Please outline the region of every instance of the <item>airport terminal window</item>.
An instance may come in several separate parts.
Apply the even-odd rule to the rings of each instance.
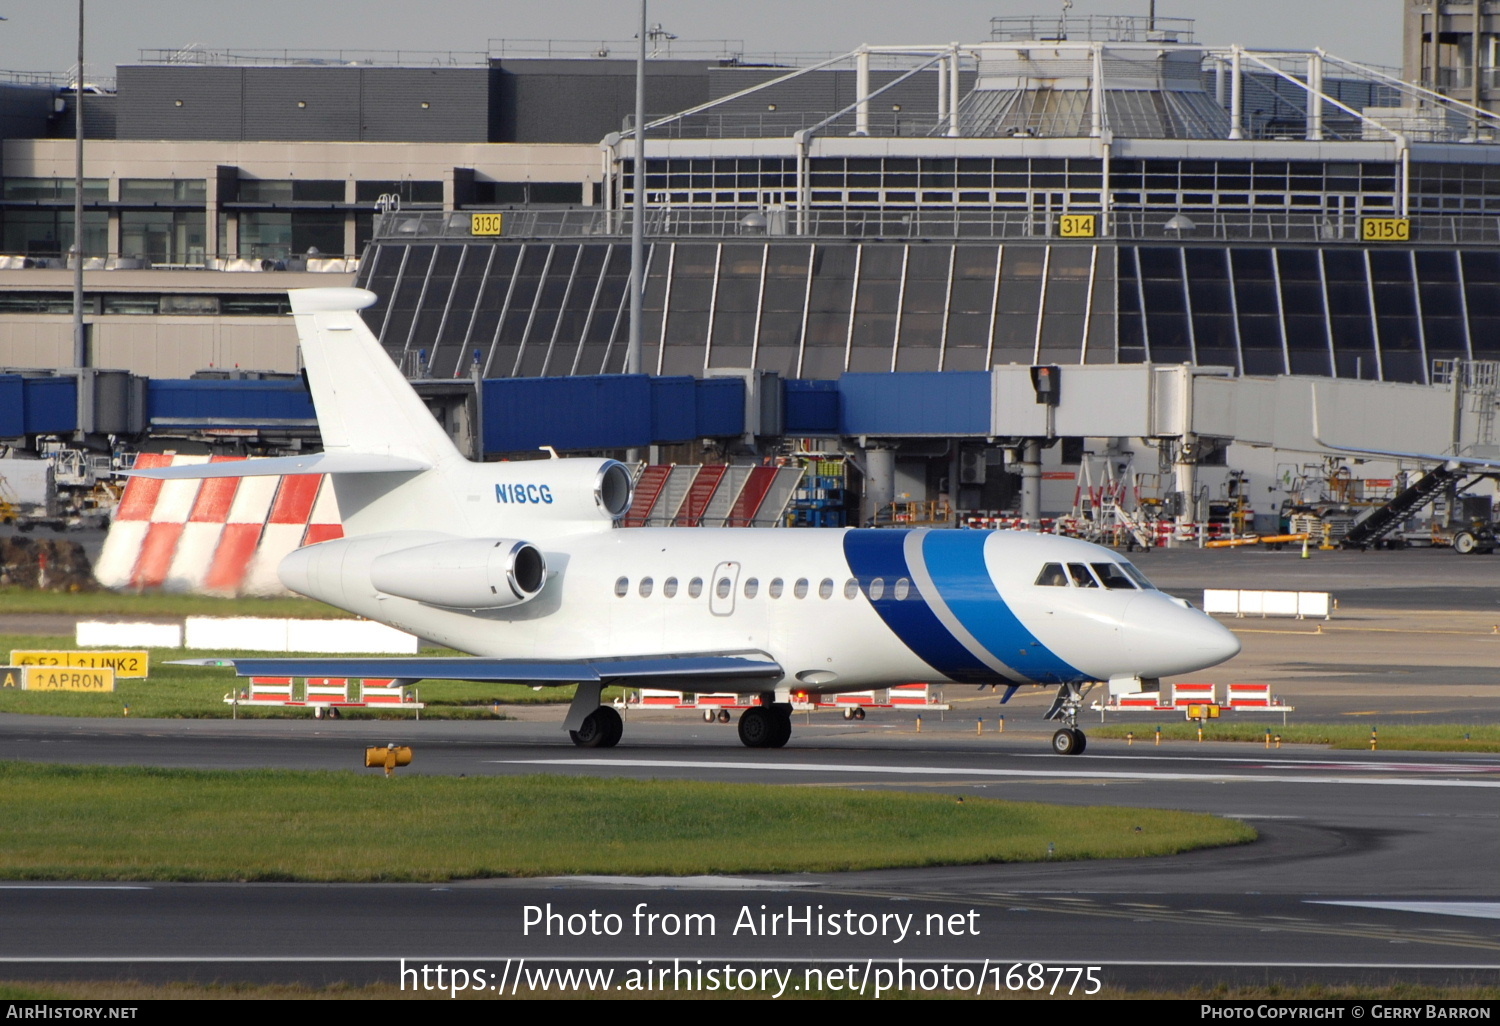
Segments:
[[[615,583],[614,590],[616,597],[623,597],[627,595],[629,591],[629,579],[626,577],[619,577]]]
[[[678,590],[678,580],[674,577],[670,577],[663,582],[662,594],[665,598],[674,598]]]
[[[701,596],[703,589],[703,578],[696,577],[690,580],[688,588],[689,597],[695,599]]]
[[[652,577],[646,577],[640,580],[638,591],[641,598],[648,598],[652,593],[654,583]]]
[[[798,579],[794,586],[793,593],[796,599],[803,599],[807,596],[809,588],[809,583],[807,579]]]
[[[121,178],[119,185],[119,193],[121,202],[185,202],[204,203],[207,195],[206,182],[202,179],[131,179]]]
[[[1092,568],[1107,589],[1130,590],[1135,590],[1135,586],[1121,567],[1117,564],[1109,562],[1092,563]]]
[[[1038,586],[1063,587],[1068,587],[1068,578],[1061,564],[1055,563],[1049,563],[1044,566],[1034,583]]]
[[[1097,588],[1099,585],[1089,570],[1087,565],[1070,563],[1068,567],[1070,574],[1075,586],[1085,588]]]
[[[757,578],[751,577],[746,580],[744,586],[744,598],[751,599],[755,598],[759,590],[759,582]]]
[[[441,205],[443,201],[443,181],[388,180],[384,181],[356,181],[356,202],[363,204],[373,204],[383,195],[397,195],[403,205]]]

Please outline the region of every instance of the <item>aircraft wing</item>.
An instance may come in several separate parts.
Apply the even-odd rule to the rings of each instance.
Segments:
[[[571,661],[493,659],[481,657],[349,658],[230,658],[238,676],[315,677],[398,679],[403,685],[426,679],[552,685],[629,680],[684,684],[696,682],[725,684],[742,679],[775,679],[783,675],[781,666],[761,652],[632,657]]]
[[[179,479],[234,478],[310,474],[415,473],[430,469],[431,464],[408,458],[385,455],[363,454],[320,453],[301,456],[245,459],[126,471],[127,476],[166,480]]]

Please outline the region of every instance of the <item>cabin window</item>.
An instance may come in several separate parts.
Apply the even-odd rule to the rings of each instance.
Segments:
[[[821,598],[828,599],[832,597],[834,593],[834,583],[832,579],[825,579],[820,583],[819,590],[819,594]]]
[[[794,585],[793,594],[798,600],[806,598],[809,591],[809,581],[806,579],[798,579]]]
[[[648,598],[652,592],[654,583],[652,577],[645,577],[639,582],[638,592],[641,598]]]
[[[869,597],[871,601],[878,601],[884,596],[885,588],[885,583],[882,578],[875,578],[871,580],[869,587]]]
[[[678,590],[678,580],[674,577],[670,577],[664,581],[662,590],[664,597],[671,598],[675,597]]]
[[[893,596],[898,601],[904,601],[909,597],[911,589],[910,581],[905,578],[900,578],[896,583],[893,589]]]
[[[1076,563],[1069,563],[1068,569],[1075,586],[1085,588],[1095,588],[1099,586],[1086,564]]]
[[[629,591],[629,579],[626,577],[619,577],[615,583],[614,591],[617,597],[623,597],[627,595]]]
[[[1062,565],[1058,563],[1049,563],[1044,566],[1035,583],[1037,586],[1068,587],[1068,579]]]
[[[778,599],[782,596],[784,589],[784,581],[780,578],[775,578],[770,583],[768,587],[769,598]]]
[[[732,583],[730,578],[726,577],[720,579],[716,582],[715,591],[719,599],[726,599],[730,596],[732,589]]]
[[[858,596],[860,592],[860,588],[858,580],[854,578],[851,578],[846,581],[844,588],[844,597],[847,599],[853,599]]]
[[[704,582],[702,578],[696,577],[690,580],[688,587],[688,591],[689,597],[694,599],[699,598],[702,594]]]
[[[759,582],[757,578],[751,577],[746,580],[744,584],[744,597],[747,599],[752,599],[756,597],[759,589]]]
[[[1111,562],[1092,563],[1092,568],[1107,589],[1135,590],[1135,586],[1120,566]]]

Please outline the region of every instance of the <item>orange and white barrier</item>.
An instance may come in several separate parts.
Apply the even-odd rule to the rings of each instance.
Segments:
[[[342,537],[343,532],[333,495],[324,475],[178,480],[129,479],[95,568],[95,576],[104,587],[119,590],[158,590],[232,596],[267,596],[288,594],[276,577],[276,567],[284,556],[300,546]],[[209,457],[154,454],[141,454],[136,468],[145,469],[210,462]],[[212,457],[214,463],[238,457]]]

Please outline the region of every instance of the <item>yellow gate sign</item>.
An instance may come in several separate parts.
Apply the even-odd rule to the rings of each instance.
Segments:
[[[112,669],[97,669],[44,666],[26,666],[22,687],[26,690],[35,691],[113,692],[115,688],[115,675]]]
[[[1096,214],[1068,214],[1061,216],[1059,223],[1059,236],[1066,238],[1092,238],[1096,236]]]
[[[1411,223],[1409,218],[1393,218],[1365,217],[1361,220],[1361,239],[1367,242],[1409,242],[1411,237]]]
[[[503,214],[496,212],[490,213],[471,213],[471,235],[478,236],[498,236],[502,234],[503,224]]]
[[[39,666],[81,668],[110,669],[117,678],[146,679],[149,674],[149,653],[144,650],[104,651],[75,651],[11,650],[11,663],[20,666]]]

